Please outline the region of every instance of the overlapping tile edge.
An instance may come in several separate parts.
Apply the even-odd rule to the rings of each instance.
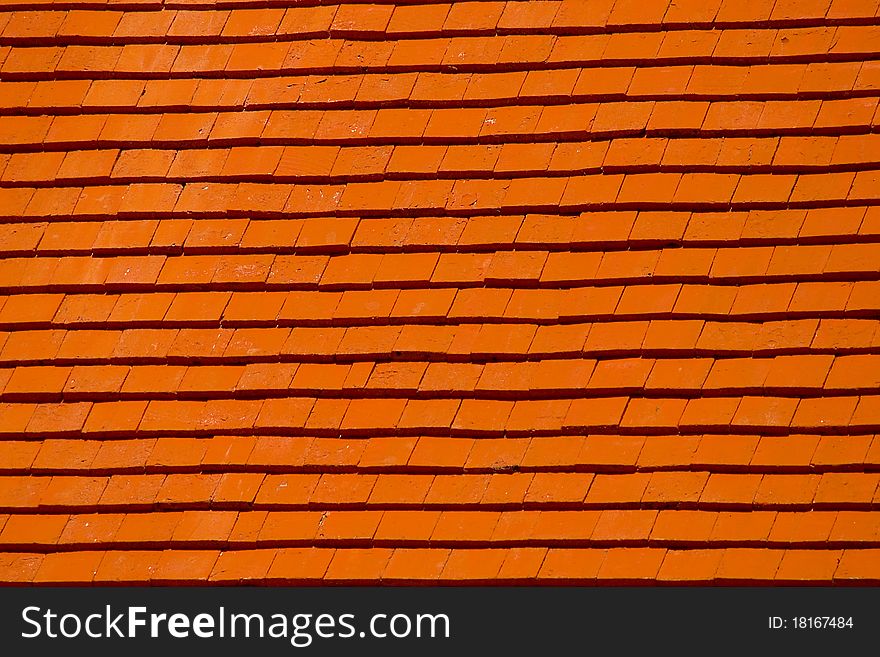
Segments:
[[[539,0],[350,4],[272,0],[89,0],[65,2],[10,0],[0,19],[0,584],[877,584],[880,580],[880,50],[880,1],[869,0]]]

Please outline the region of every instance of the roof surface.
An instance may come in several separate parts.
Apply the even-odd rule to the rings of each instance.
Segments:
[[[880,2],[873,0],[595,0],[317,5],[269,0],[86,0],[75,2],[5,0],[0,24],[0,581],[23,583],[771,583],[880,582],[880,191]]]

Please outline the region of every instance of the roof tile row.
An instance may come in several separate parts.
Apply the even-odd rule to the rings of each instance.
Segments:
[[[46,585],[79,582],[142,584],[149,581],[158,584],[209,582],[232,584],[242,582],[284,584],[418,583],[451,584],[484,583],[630,584],[698,582],[735,584],[750,583],[865,583],[877,580],[878,549],[816,550],[771,550],[748,548],[680,550],[656,548],[567,549],[563,548],[459,549],[404,548],[338,549],[318,547],[236,551],[200,550],[62,552],[50,554],[15,552],[4,555],[2,576],[5,581]]]

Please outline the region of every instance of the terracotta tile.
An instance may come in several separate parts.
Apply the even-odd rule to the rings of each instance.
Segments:
[[[337,549],[323,578],[327,581],[347,582],[370,581],[380,580],[392,554],[392,550],[381,548],[373,548],[369,549]]]
[[[650,534],[651,540],[685,542],[704,542],[709,540],[717,521],[718,513],[690,510],[663,509],[658,513]]]
[[[265,578],[276,557],[276,550],[270,549],[257,549],[257,550],[221,552],[210,575],[210,581],[220,583],[239,583],[260,582]]]
[[[727,548],[722,557],[716,575],[717,580],[733,582],[742,581],[753,581],[757,582],[773,580],[781,562],[783,550],[771,550],[756,548]]]
[[[219,556],[218,552],[214,550],[167,550],[162,553],[152,574],[152,582],[168,584],[197,581],[207,581]]]
[[[596,577],[600,580],[615,582],[654,580],[657,576],[658,572],[666,554],[666,550],[653,548],[623,548],[609,550]]]
[[[60,584],[92,581],[105,554],[101,551],[88,551],[86,552],[54,553],[45,556],[33,579],[34,583],[51,584]]]
[[[538,575],[538,580],[546,582],[554,581],[562,583],[591,582],[595,581],[606,555],[607,550],[591,548],[571,549],[550,548],[547,553]]]
[[[281,583],[293,583],[315,581],[323,578],[334,555],[334,549],[306,548],[289,548],[276,551],[276,556],[269,570],[267,577],[269,581]]]
[[[691,550],[667,550],[666,554],[658,574],[658,580],[672,582],[709,582],[713,581],[724,552],[723,550],[701,549]]]

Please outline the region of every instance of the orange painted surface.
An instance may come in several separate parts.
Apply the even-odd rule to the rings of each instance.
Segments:
[[[306,5],[272,0],[83,0],[71,3],[9,0],[0,17],[0,583],[601,584],[656,583],[880,583],[880,2],[876,0],[541,0]]]

